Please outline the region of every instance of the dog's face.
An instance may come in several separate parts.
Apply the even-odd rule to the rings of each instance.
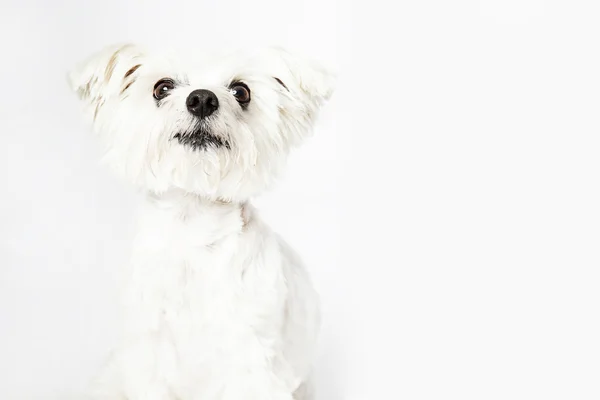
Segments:
[[[88,115],[106,145],[106,158],[110,165],[136,184],[157,193],[176,188],[214,199],[242,201],[262,191],[278,176],[292,147],[300,143],[310,132],[320,107],[333,91],[333,75],[315,63],[292,55],[281,49],[271,48],[260,51],[202,60],[196,65],[182,67],[169,58],[153,56],[137,46],[127,45],[104,49],[70,74],[70,82],[86,105]]]

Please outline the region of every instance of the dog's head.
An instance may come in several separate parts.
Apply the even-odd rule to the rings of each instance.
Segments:
[[[334,75],[316,63],[275,48],[203,60],[196,65],[182,67],[170,58],[154,56],[138,46],[126,45],[107,48],[86,61],[68,76],[73,88],[85,103],[89,118],[105,143],[107,162],[135,184],[156,192],[177,188],[211,198],[241,201],[262,191],[278,176],[292,147],[298,144],[310,133],[320,107],[333,91]]]

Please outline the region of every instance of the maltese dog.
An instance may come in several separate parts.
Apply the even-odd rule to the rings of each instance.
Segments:
[[[199,59],[192,67],[178,63],[174,57],[155,55],[134,44],[108,47],[76,67],[68,79],[84,104],[86,116],[103,144],[107,165],[144,192],[131,259],[126,270],[123,294],[123,324],[120,344],[91,386],[89,398],[96,400],[305,400],[314,398],[310,375],[319,324],[319,301],[305,268],[296,253],[258,217],[248,200],[267,189],[282,171],[290,150],[300,144],[311,132],[320,108],[333,92],[334,74],[314,61],[275,47]]]

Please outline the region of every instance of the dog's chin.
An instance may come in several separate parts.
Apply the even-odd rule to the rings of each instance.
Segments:
[[[218,149],[223,147],[230,148],[230,146],[228,142],[210,132],[211,131],[203,127],[200,127],[194,131],[185,133],[178,133],[173,136],[181,145],[192,148],[194,150],[205,150],[211,148]]]

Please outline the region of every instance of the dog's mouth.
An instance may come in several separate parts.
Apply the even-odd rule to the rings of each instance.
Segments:
[[[194,150],[205,150],[209,148],[219,148],[224,147],[228,149],[230,148],[229,142],[211,133],[211,131],[206,127],[200,124],[197,128],[190,132],[181,132],[174,135],[173,138],[178,140],[180,144],[191,147]]]

